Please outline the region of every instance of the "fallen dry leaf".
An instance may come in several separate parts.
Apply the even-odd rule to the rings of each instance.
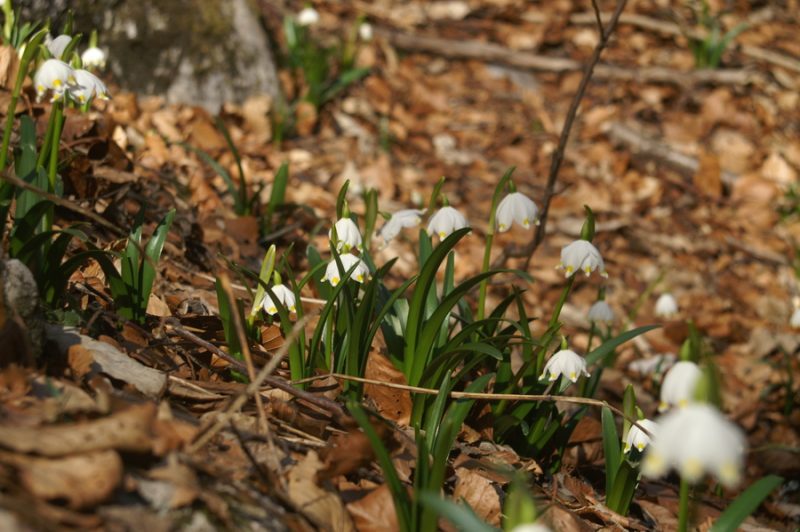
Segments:
[[[360,532],[390,532],[399,530],[393,499],[387,484],[383,484],[356,501],[346,505],[353,519],[356,529]]]
[[[463,499],[481,519],[496,527],[500,526],[501,508],[501,500],[498,486],[475,470],[468,468],[456,468],[456,483],[453,493],[453,498],[458,501]]]
[[[288,496],[297,509],[305,515],[318,527],[322,530],[329,530],[337,532],[354,531],[355,527],[339,496],[335,493],[321,488],[315,481],[316,475],[323,465],[316,452],[310,451],[287,473],[288,489]]]
[[[54,459],[38,458],[26,458],[19,463],[19,477],[24,487],[36,496],[48,500],[64,500],[71,509],[83,509],[95,506],[108,498],[122,479],[123,469],[122,460],[116,451],[106,450]]]
[[[96,420],[79,423],[67,423],[53,426],[33,427],[0,426],[0,446],[19,452],[36,454],[53,457],[111,449],[135,452],[149,452],[152,447],[152,425],[156,415],[156,406],[151,403],[139,404],[110,416]]]

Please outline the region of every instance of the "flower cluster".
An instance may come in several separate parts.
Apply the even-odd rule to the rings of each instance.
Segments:
[[[51,101],[61,101],[67,95],[77,102],[83,104],[94,98],[108,99],[108,91],[106,85],[96,76],[87,70],[79,69],[74,69],[59,59],[49,59],[44,61],[34,75],[34,86],[39,99],[49,90],[52,94]]]
[[[642,474],[651,477],[661,477],[672,469],[676,470],[683,479],[691,483],[698,483],[706,473],[713,473],[723,485],[730,487],[735,486],[741,480],[746,443],[742,430],[729,421],[712,405],[698,403],[679,409],[673,410],[659,419],[654,436],[647,449],[642,466]]]

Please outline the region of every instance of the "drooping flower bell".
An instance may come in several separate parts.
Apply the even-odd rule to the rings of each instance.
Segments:
[[[362,245],[362,239],[358,227],[354,221],[347,216],[344,216],[337,221],[329,232],[329,238],[334,244],[338,252],[348,253],[351,249],[361,249]]]
[[[71,36],[63,34],[55,38],[46,39],[45,45],[54,59],[65,59],[62,57],[66,48],[72,40]]]
[[[534,523],[527,523],[518,525],[512,528],[510,532],[552,532],[550,528],[544,524]]]
[[[793,312],[790,318],[790,326],[795,329],[800,328],[800,306],[793,311]]]
[[[82,104],[88,102],[94,98],[105,99],[109,99],[107,86],[96,76],[87,70],[79,69],[74,71],[74,77],[76,82],[75,86],[70,87],[69,92],[74,99]]]
[[[103,50],[96,46],[93,46],[86,49],[81,56],[81,60],[84,68],[89,69],[101,69],[105,68],[106,62],[106,55]]]
[[[561,261],[557,267],[565,271],[565,277],[570,277],[578,271],[583,271],[587,277],[597,269],[602,277],[608,277],[604,266],[604,262],[597,248],[590,241],[579,239],[562,248],[561,255]]]
[[[297,23],[301,26],[310,26],[314,25],[318,23],[320,19],[319,14],[314,8],[309,6],[310,7],[306,7],[299,12],[297,16]]]
[[[470,227],[464,215],[454,208],[449,206],[443,206],[430,218],[427,229],[428,234],[433,235],[437,235],[442,241],[453,232],[463,228]]]
[[[367,22],[362,22],[359,26],[358,30],[358,34],[360,39],[365,42],[371,41],[373,37],[373,28],[371,24]]]
[[[296,298],[294,292],[282,283],[274,284],[271,289],[278,301],[292,313],[296,312]],[[260,305],[269,315],[275,315],[278,311],[277,306],[269,294],[270,293],[265,292]]]
[[[514,221],[526,229],[530,228],[531,224],[538,224],[538,208],[532,200],[520,192],[510,192],[499,204],[496,211],[496,223],[498,232],[504,232],[509,230]]]
[[[379,231],[379,236],[383,238],[386,245],[400,233],[402,229],[416,226],[421,223],[421,217],[424,211],[417,209],[406,209],[395,212],[384,224]]]
[[[590,308],[587,315],[590,322],[600,322],[608,324],[612,323],[614,321],[615,317],[614,313],[610,306],[606,301],[601,300],[595,302]]]
[[[689,404],[694,401],[694,397],[697,386],[702,376],[702,371],[696,363],[689,361],[680,361],[671,367],[664,377],[661,386],[659,411],[663,412],[674,406],[685,407]]]
[[[540,378],[541,379],[547,378],[550,381],[555,381],[562,375],[566,376],[572,383],[576,383],[581,373],[589,378],[590,374],[586,368],[586,363],[585,359],[573,351],[568,349],[562,349],[554,354],[548,361]]]
[[[327,281],[333,286],[337,286],[345,274],[355,265],[355,268],[350,275],[350,278],[362,284],[369,275],[369,269],[362,259],[350,253],[345,253],[339,256],[342,264],[343,270],[339,269],[335,260],[333,258],[327,265],[322,281]]]
[[[658,428],[646,451],[642,465],[642,473],[649,477],[661,477],[672,469],[676,470],[683,479],[691,483],[698,483],[707,472],[713,474],[724,486],[733,487],[741,480],[746,442],[744,435],[740,428],[729,421],[714,407],[708,404],[697,403],[670,412],[657,420]]]
[[[625,440],[624,453],[628,453],[632,448],[636,448],[641,453],[651,441],[651,436],[646,432],[642,430],[636,425],[631,425]],[[659,426],[654,421],[647,419],[641,419],[636,422],[650,433],[650,434],[654,436]]]
[[[655,314],[657,317],[668,318],[674,317],[678,312],[678,305],[676,300],[671,293],[663,293],[657,300],[655,306]]]
[[[52,91],[52,100],[55,101],[61,99],[67,89],[77,86],[75,71],[66,63],[57,59],[47,59],[39,68],[34,75],[34,86],[37,93],[37,97],[40,98],[48,91]]]

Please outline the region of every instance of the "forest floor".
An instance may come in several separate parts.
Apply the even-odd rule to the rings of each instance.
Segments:
[[[457,246],[456,280],[480,272],[492,190],[511,165],[518,189],[540,202],[566,113],[599,36],[590,1],[459,0],[435,3],[382,0],[374,2],[318,2],[320,38],[346,35],[360,13],[374,26],[374,39],[358,44],[356,62],[372,72],[312,116],[298,121],[298,134],[274,143],[266,97],[224,106],[221,114],[239,151],[248,183],[265,183],[264,204],[279,165],[289,162],[289,183],[274,231],[261,235],[257,216],[235,216],[222,180],[186,144],[205,150],[236,176],[235,161],[211,115],[201,109],[114,90],[111,102],[98,102],[91,113],[69,115],[61,144],[71,159],[63,174],[67,200],[121,228],[120,235],[96,224],[86,231],[99,247],[120,250],[137,212],[146,204],[147,235],[170,207],[178,210],[159,267],[145,327],[119,320],[97,264],[91,263],[74,274],[69,287],[74,312],[49,313],[50,322],[77,316],[83,342],[70,348],[50,342],[41,361],[31,367],[8,366],[0,374],[0,529],[193,529],[390,530],[397,527],[389,494],[369,447],[341,407],[336,383],[327,381],[301,396],[287,390],[288,369],[281,365],[261,393],[269,427],[266,433],[252,397],[210,441],[198,446],[198,433],[247,386],[231,378],[230,364],[213,353],[223,343],[214,282],[229,267],[222,257],[257,271],[267,245],[275,243],[296,272],[307,272],[306,245],[325,250],[339,189],[349,179],[351,211],[362,214],[361,190],[378,189],[380,209],[391,212],[425,203],[441,175],[450,204],[465,212],[474,231]],[[490,307],[519,285],[531,315],[547,318],[565,283],[556,268],[561,248],[579,236],[585,204],[597,215],[596,245],[607,262],[607,296],[620,330],[663,321],[652,310],[657,295],[668,291],[678,299],[679,315],[620,349],[614,366],[605,371],[596,397],[620,405],[625,386],[632,382],[644,413],[654,417],[658,403],[654,357],[677,354],[694,322],[720,371],[724,412],[746,431],[749,448],[744,486],[769,473],[800,478],[800,413],[797,409],[800,333],[788,324],[800,296],[798,277],[800,137],[800,7],[792,0],[784,4],[738,2],[719,19],[725,29],[747,20],[749,25],[724,52],[719,69],[698,70],[682,26],[695,28],[690,10],[658,1],[630,2],[598,65],[575,122],[550,207],[546,236],[529,263],[530,283],[509,275],[496,278],[489,293]],[[599,411],[592,411],[573,434],[560,471],[552,475],[535,460],[492,442],[490,432],[466,423],[452,452],[446,492],[469,503],[482,519],[499,527],[505,478],[492,471],[499,462],[529,472],[547,520],[555,530],[672,530],[677,524],[677,482],[642,480],[628,517],[604,508],[603,455]],[[800,484],[785,482],[746,523],[746,530],[793,530],[800,524]],[[561,317],[572,346],[582,353],[588,341],[586,312],[596,298],[600,280],[580,277]],[[409,392],[369,385],[366,404],[401,426],[409,420]],[[411,232],[372,253],[377,264],[399,256],[387,283],[405,280],[417,270]],[[694,521],[705,530],[738,491],[697,493]],[[393,435],[396,465],[409,475],[413,464],[413,437],[399,427]],[[402,382],[377,346],[366,371],[369,378]],[[497,237],[493,258],[529,241],[534,233],[518,228]],[[259,368],[283,340],[273,326],[252,352]],[[59,225],[91,220],[73,208],[57,210]],[[49,104],[29,103],[44,129]],[[528,257],[510,257],[501,266],[523,268]],[[266,6],[267,25],[280,27],[274,7]],[[306,291],[308,312],[318,307],[312,285]],[[300,91],[283,72],[286,92]]]

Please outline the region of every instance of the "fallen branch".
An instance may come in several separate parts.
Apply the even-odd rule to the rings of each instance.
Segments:
[[[741,53],[752,58],[770,63],[800,73],[800,61],[790,56],[772,50],[750,45],[742,44],[737,46]],[[683,36],[684,32],[680,25],[636,14],[623,14],[620,18],[620,24],[626,24],[672,36]],[[596,19],[596,15],[592,12],[573,14],[569,19],[572,24],[592,24]],[[706,38],[706,32],[696,29],[691,29],[687,32],[689,37],[701,39]],[[757,16],[749,17],[747,23],[752,25],[763,20],[763,14],[757,11]],[[608,21],[612,13],[603,13],[600,18],[604,21]]]
[[[607,134],[613,142],[624,145],[627,149],[636,154],[656,161],[667,166],[676,171],[691,177],[697,172],[700,162],[695,158],[676,150],[668,144],[648,136],[642,132],[623,124],[614,122],[610,124]],[[721,178],[724,186],[731,187],[736,180],[738,176],[730,171],[721,171]]]
[[[447,394],[450,399],[470,399],[500,401],[542,401],[567,403],[587,406],[606,407],[619,416],[630,422],[648,434],[651,433],[639,424],[637,420],[629,417],[619,409],[605,401],[591,398],[566,396],[547,394],[510,394],[475,392],[452,391]],[[397,389],[419,394],[430,395],[440,395],[440,390],[377,380],[336,373],[328,373],[323,375],[316,376],[294,381],[293,384],[299,384],[323,379],[331,377],[335,379],[355,382]]]
[[[453,40],[381,29],[376,33],[385,38],[395,47],[409,51],[424,52],[455,59],[468,59],[503,64],[518,68],[560,73],[579,71],[584,68],[584,64],[573,59],[552,57],[514,50],[497,44],[468,40]],[[672,84],[689,87],[698,84],[709,83],[731,85],[744,85],[760,82],[763,77],[758,73],[740,69],[727,69],[680,71],[663,67],[642,67],[630,68],[606,64],[596,64],[594,75],[600,79]]]

